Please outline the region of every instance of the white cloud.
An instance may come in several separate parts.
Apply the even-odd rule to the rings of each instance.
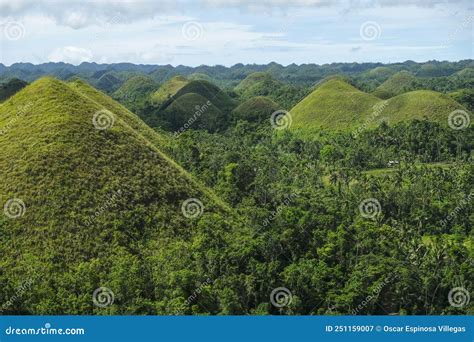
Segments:
[[[204,9],[237,9],[260,13],[278,9],[286,10],[293,8],[305,9],[326,7],[330,8],[363,9],[388,6],[393,7],[415,6],[420,7],[432,7],[439,4],[461,4],[467,6],[471,4],[471,0],[358,0],[264,0],[257,1],[251,0],[199,0],[195,1],[187,0],[140,0],[136,1],[130,0],[125,1],[109,0],[80,1],[76,0],[68,1],[35,0],[0,0],[0,17],[21,17],[40,14],[53,19],[56,23],[76,29],[96,25],[102,26],[106,23],[111,25],[149,19],[163,15],[188,13],[192,14]]]
[[[67,47],[58,48],[53,51],[48,57],[50,61],[56,62],[60,62],[60,61],[69,63],[74,64],[79,64],[83,62],[89,62],[93,60],[93,54],[91,50],[73,46],[65,46]]]

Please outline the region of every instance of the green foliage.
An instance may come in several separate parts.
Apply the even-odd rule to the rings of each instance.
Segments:
[[[133,112],[138,112],[144,107],[146,102],[149,98],[151,93],[155,91],[159,86],[152,78],[144,76],[136,76],[129,79],[122,84],[120,88],[115,91],[112,95],[112,97]]]
[[[231,278],[234,284],[243,284],[238,292],[227,290],[220,292],[225,314],[240,313],[243,309],[237,298],[245,298],[251,313],[260,314],[461,314],[472,312],[472,303],[459,309],[450,306],[447,297],[451,288],[458,286],[469,288],[474,275],[471,264],[473,249],[472,229],[474,222],[472,202],[456,212],[456,217],[445,224],[441,223],[472,190],[474,171],[470,154],[473,148],[474,130],[456,131],[428,121],[415,121],[391,126],[384,125],[362,132],[356,140],[351,134],[327,132],[311,140],[304,140],[289,131],[276,135],[269,129],[242,122],[224,134],[188,131],[166,149],[174,158],[236,208],[240,215],[248,218],[255,231],[254,242],[260,256],[247,262],[252,276],[245,279],[245,288],[240,277]],[[292,305],[279,309],[267,304],[269,293],[279,285],[288,288],[292,294]],[[361,217],[359,205],[366,198],[376,198],[381,204],[381,214],[373,219]],[[391,168],[386,168],[388,160],[399,160],[399,164]],[[376,173],[365,172],[375,167],[386,167]]]
[[[468,109],[472,112],[474,111],[474,89],[462,89],[455,92],[452,92],[448,94],[456,101]]]
[[[473,314],[473,302],[459,309],[448,304],[448,291],[457,286],[472,291],[474,246],[473,159],[474,128],[455,130],[447,127],[447,117],[452,110],[469,108],[473,61],[381,64],[336,63],[322,66],[311,65],[207,67],[113,65],[106,68],[83,63],[78,74],[85,79],[64,83],[50,78],[40,79],[0,104],[0,187],[0,204],[17,197],[25,202],[25,214],[15,220],[0,214],[0,303],[4,314],[213,314],[459,314]],[[384,101],[368,93],[402,70],[412,73],[423,90],[409,91]],[[113,95],[156,129],[149,128],[139,117],[103,93],[90,86],[106,75],[114,75],[122,86]],[[267,118],[275,110],[301,100],[292,111],[292,129],[275,132]],[[93,304],[92,293],[102,285],[114,291],[114,304],[102,309]],[[271,304],[270,295],[276,287],[286,287],[293,296],[290,304],[280,309]],[[203,202],[203,212],[194,219],[183,216],[182,203],[192,197]],[[103,110],[114,118],[112,127],[99,131],[93,124],[94,115]],[[369,198],[380,202],[380,212],[372,217],[362,215],[360,204]],[[41,73],[34,68],[16,69],[9,69],[33,77]],[[61,76],[79,70],[62,65]],[[229,87],[222,90],[202,77]],[[235,91],[229,89],[248,76]],[[163,129],[180,133],[170,137]],[[155,81],[166,82],[157,90]],[[26,283],[31,289],[18,292]]]
[[[0,102],[4,101],[19,91],[27,85],[28,83],[24,81],[15,78],[8,81],[9,82],[1,83],[0,86]]]
[[[15,295],[18,284],[27,279],[34,278],[30,290],[21,294],[21,299],[5,309],[7,313],[50,314],[145,314],[172,313],[173,303],[182,303],[199,284],[208,278],[225,280],[228,275],[236,276],[245,269],[230,267],[250,251],[229,250],[240,235],[246,239],[239,219],[216,197],[160,151],[163,140],[135,116],[106,96],[82,82],[67,84],[46,77],[35,82],[0,106],[0,128],[6,132],[0,136],[1,163],[0,172],[9,175],[0,181],[1,207],[11,198],[23,199],[26,209],[23,216],[13,220],[2,214],[0,222],[0,252],[2,259],[0,302],[5,303]],[[92,304],[92,293],[101,286],[109,287],[115,294],[115,305],[102,310]],[[198,198],[204,205],[202,216],[190,220],[182,214],[182,202],[189,198]],[[95,129],[92,118],[99,110],[106,110],[115,117],[113,126],[105,130]],[[210,303],[217,303],[216,291],[208,294]],[[207,312],[204,308],[198,307],[194,313]],[[185,312],[190,312],[190,306],[185,306]],[[15,114],[24,109],[20,117]]]

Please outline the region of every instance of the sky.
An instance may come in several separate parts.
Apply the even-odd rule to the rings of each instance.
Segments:
[[[89,1],[0,0],[0,63],[7,65],[19,62],[42,63],[51,61],[78,64],[82,62],[112,63],[127,62],[139,64],[203,65],[265,64],[274,61],[284,65],[310,63],[322,64],[337,62],[399,62],[410,60],[420,62],[437,59],[455,61],[474,58],[474,2],[470,0],[333,0],[192,0],[118,1],[101,0]]]

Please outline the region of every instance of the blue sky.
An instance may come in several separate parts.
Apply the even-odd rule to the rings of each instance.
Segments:
[[[235,0],[201,0],[111,1],[107,0],[83,1],[0,0],[0,63],[7,65],[17,62],[31,62],[35,64],[51,61],[61,61],[78,64],[84,61],[105,63],[126,62],[149,64],[196,65],[232,65],[238,63],[267,63],[273,61],[286,65],[293,63],[370,62],[385,62],[441,60],[457,60],[473,58],[473,40],[474,4],[469,0],[417,0],[334,0],[263,0],[257,1]]]

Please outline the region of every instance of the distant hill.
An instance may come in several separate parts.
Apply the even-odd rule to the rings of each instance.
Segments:
[[[402,121],[407,121],[415,119],[426,119],[430,121],[434,121],[446,126],[448,122],[448,115],[455,110],[467,110],[465,108],[450,97],[450,96],[433,91],[425,90],[418,90],[402,94],[388,100],[386,108],[382,111],[383,117],[387,118],[388,123],[392,124]]]
[[[118,101],[129,109],[135,112],[144,105],[144,103],[150,96],[150,94],[157,90],[160,85],[151,78],[152,77],[146,76],[135,76],[130,78],[121,85],[112,95],[113,98]]]
[[[279,105],[275,102],[269,98],[262,96],[257,96],[246,101],[241,104],[233,110],[232,115],[233,119],[237,120],[242,119],[251,122],[263,122],[266,120],[270,120],[271,114],[276,111],[281,109]]]
[[[377,87],[373,93],[373,95],[383,99],[387,99],[419,88],[419,82],[417,78],[412,74],[406,71],[402,71],[397,73],[392,76],[378,87]]]
[[[372,69],[367,72],[367,75],[375,79],[380,80],[385,80],[387,79],[395,73],[395,71],[387,67],[377,67],[373,69]]]
[[[202,129],[212,131],[216,131],[224,127],[223,124],[228,122],[228,116],[217,107],[214,103],[198,93],[190,92],[183,95],[174,100],[164,109],[160,113],[159,118],[163,123],[162,127],[166,129],[174,131],[183,130],[191,127],[194,129]]]
[[[120,79],[111,73],[105,73],[99,78],[96,84],[95,84],[97,88],[106,92],[111,93],[113,92],[121,86],[122,82]]]
[[[176,91],[171,100],[173,101],[186,94],[191,93],[195,93],[200,95],[209,100],[218,108],[223,112],[228,113],[234,109],[236,105],[235,101],[231,98],[223,91],[215,85],[207,81],[201,80],[191,81]]]
[[[234,89],[235,93],[236,91],[242,99],[246,100],[256,96],[267,96],[271,98],[275,101],[277,100],[278,96],[281,92],[281,90],[285,85],[281,82],[273,78],[269,73],[263,72],[257,72],[249,75],[237,85]]]
[[[452,97],[453,99],[467,108],[472,112],[474,111],[474,89],[460,89],[460,90],[453,92],[449,93],[448,95]]]
[[[194,73],[188,76],[189,81],[190,80],[204,80],[210,82],[212,81],[211,77],[209,75],[202,73]]]
[[[173,96],[175,95],[177,91],[190,82],[188,79],[183,76],[175,76],[167,81],[159,87],[159,89],[154,92],[151,96],[151,101],[159,107],[167,101]]]
[[[245,101],[258,96],[264,96],[271,99],[285,108],[290,108],[300,101],[303,97],[307,95],[308,91],[308,87],[298,87],[281,82],[268,73],[264,72],[256,72],[249,75],[238,84],[234,89],[234,90],[239,96],[241,100]]]
[[[235,91],[240,92],[245,92],[254,87],[258,84],[260,84],[264,82],[275,82],[275,81],[272,76],[268,73],[264,72],[256,72],[250,74],[237,85],[234,89]]]
[[[27,279],[33,279],[35,291],[25,291],[18,302],[5,313],[18,314],[139,314],[144,313],[173,314],[182,309],[185,299],[190,296],[198,284],[211,279],[220,279],[206,295],[211,304],[219,302],[221,296],[236,295],[237,291],[225,277],[240,277],[240,271],[232,265],[232,249],[237,251],[241,225],[234,214],[214,195],[195,180],[160,150],[160,137],[137,117],[107,96],[79,80],[69,84],[50,78],[43,78],[26,87],[0,106],[0,156],[0,174],[9,176],[0,179],[0,201],[9,215],[0,215],[0,250],[2,255],[1,298],[11,298],[17,291],[18,285]],[[105,287],[114,293],[115,303],[106,309],[95,306],[92,300],[94,290]],[[208,260],[213,255],[220,255],[219,259]]]
[[[327,81],[320,85],[310,94],[295,106],[290,112],[293,120],[291,128],[300,129],[307,129],[330,128],[343,129],[363,122],[365,116],[380,99],[370,94],[364,93],[346,82],[338,78],[334,78]]]
[[[322,129],[348,130],[363,126],[376,126],[382,119],[390,124],[416,119],[424,119],[439,122],[443,125],[447,125],[448,114],[457,109],[466,110],[463,106],[453,100],[450,96],[436,92],[423,90],[409,92],[386,100],[382,100],[372,95],[361,91],[340,79],[332,79],[324,83],[304,99],[291,110],[292,122],[292,128],[308,132],[313,130]]]
[[[168,130],[177,131],[181,130],[192,124],[193,129],[203,129],[211,131],[220,130],[226,128],[230,121],[230,114],[236,106],[236,102],[232,98],[219,88],[213,84],[204,80],[197,80],[191,81],[181,76],[177,76],[167,81],[155,92],[151,96],[151,100],[156,108],[154,115],[148,121],[153,125],[157,125]]]
[[[4,101],[26,86],[27,86],[28,83],[24,81],[19,79],[14,78],[4,83],[0,83],[0,102]]]

